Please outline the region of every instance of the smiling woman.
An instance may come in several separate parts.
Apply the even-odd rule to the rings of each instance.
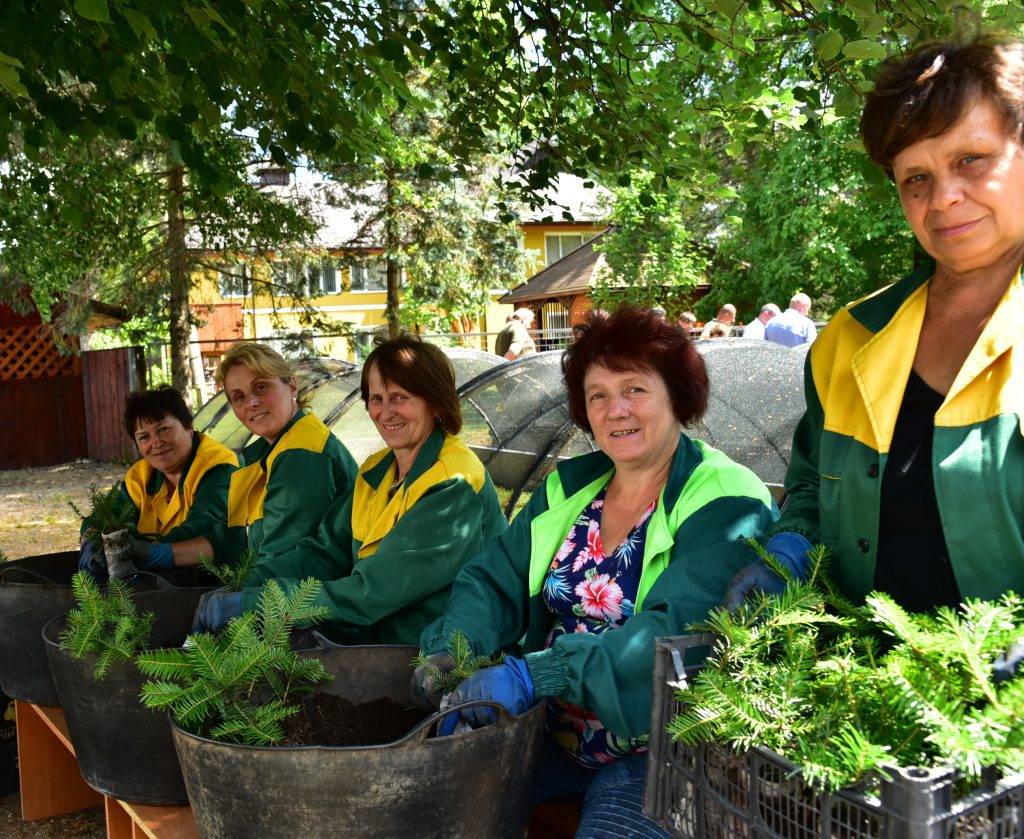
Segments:
[[[993,599],[1009,591],[1024,592],[1024,433],[1024,287],[1020,278],[1024,251],[1024,42],[984,34],[969,42],[932,42],[884,63],[860,121],[867,154],[895,181],[907,222],[929,257],[919,268],[891,286],[838,312],[810,351],[805,386],[807,410],[797,429],[786,487],[790,498],[767,548],[801,569],[812,541],[825,543],[833,552],[829,570],[845,595],[859,603],[872,590],[884,591],[911,612],[958,606],[966,598]],[[733,600],[775,582],[751,567],[732,588]]]
[[[222,358],[215,378],[224,388],[235,416],[259,438],[242,450],[243,465],[232,478],[228,500],[227,526],[219,530],[215,546],[219,554],[234,562],[247,546],[255,552],[255,573],[272,574],[276,558],[291,551],[300,539],[316,532],[326,510],[335,499],[350,495],[357,466],[346,448],[314,414],[303,411],[291,365],[272,348],[260,344],[245,342],[232,346]]]
[[[562,359],[571,417],[598,445],[599,451],[559,463],[502,537],[467,564],[455,582],[446,612],[420,635],[421,650],[437,662],[450,653],[451,638],[460,631],[480,656],[521,646],[523,657],[506,656],[504,664],[478,671],[453,692],[449,703],[490,700],[518,713],[546,699],[548,740],[536,781],[535,803],[554,798],[585,799],[577,837],[607,836],[666,837],[640,810],[650,715],[654,637],[679,634],[718,605],[728,579],[752,556],[742,537],[757,537],[777,516],[767,488],[754,474],[681,430],[700,419],[707,407],[709,384],[703,361],[683,329],[649,309],[624,307],[611,314],[591,312]],[[460,714],[473,727],[494,722],[494,708],[472,707]],[[435,692],[425,667],[415,675],[414,698],[427,701]]]
[[[136,532],[130,539],[133,564],[141,570],[165,570],[178,566],[195,565],[199,553],[214,554],[209,538],[226,517],[228,483],[237,465],[236,455],[221,444],[193,429],[191,413],[181,395],[172,388],[165,386],[153,390],[134,392],[127,398],[123,419],[124,430],[134,441],[142,458],[128,470],[122,485],[120,504],[129,508]],[[101,550],[83,537],[92,523],[86,518],[82,526],[80,567],[102,578],[106,576],[106,563]]]
[[[458,569],[507,527],[493,486],[481,462],[457,436],[462,422],[452,366],[440,348],[405,337],[381,343],[368,355],[362,371],[361,394],[368,413],[389,448],[369,457],[360,468],[352,496],[338,498],[324,515],[319,530],[291,546],[292,550],[257,568],[252,585],[240,595],[239,609],[250,610],[258,604],[262,584],[271,578],[289,592],[305,577],[323,581],[316,605],[327,607],[329,617],[317,629],[337,641],[348,643],[415,644],[423,627],[441,613]],[[217,629],[222,615],[203,618],[206,629]]]

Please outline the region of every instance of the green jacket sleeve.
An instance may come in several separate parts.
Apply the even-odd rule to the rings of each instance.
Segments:
[[[488,655],[517,643],[525,635],[530,615],[529,591],[530,537],[530,524],[535,517],[547,509],[546,494],[542,486],[535,492],[504,535],[493,541],[464,567],[455,579],[448,605],[443,616],[426,627],[420,638],[420,647],[427,655],[447,649],[451,634],[458,630],[465,634],[477,654]]]
[[[325,580],[316,605],[328,607],[332,622],[369,626],[449,586],[460,569],[480,545],[485,516],[480,497],[464,479],[457,478],[441,482],[426,492],[386,535],[373,555],[356,561],[347,576]],[[286,591],[297,584],[298,580],[279,580]]]
[[[276,576],[273,569],[277,557],[291,551],[299,540],[317,532],[328,507],[339,496],[351,494],[354,475],[347,470],[340,470],[336,460],[324,453],[313,452],[303,449],[292,449],[281,453],[274,462],[265,495],[262,524],[262,541],[253,547],[258,551],[253,569],[261,574]]]
[[[785,482],[786,497],[781,518],[769,531],[769,535],[783,531],[793,531],[803,534],[813,543],[818,541],[819,525],[819,493],[820,489],[819,458],[820,443],[824,425],[824,414],[812,372],[813,347],[805,362],[804,385],[806,409],[794,433],[790,465],[787,470]]]
[[[756,556],[742,538],[759,536],[776,519],[774,510],[757,500],[743,497],[721,497],[707,504],[683,521],[676,533],[669,564],[648,593],[641,610],[621,626],[598,635],[579,633],[560,636],[551,648],[525,655],[537,695],[557,697],[592,711],[610,731],[621,737],[637,737],[649,731],[654,641],[657,636],[682,634],[695,622],[704,620],[710,610],[720,605],[722,595],[733,575]]]
[[[310,577],[320,580],[332,580],[345,576],[351,572],[355,550],[350,526],[351,520],[352,492],[335,499],[325,513],[316,533],[302,539],[289,551],[274,558],[273,564],[263,565],[253,571],[246,583],[249,587],[262,585],[268,579],[275,578],[290,579],[296,581]]]
[[[195,498],[183,523],[170,530],[160,541],[174,543],[201,536],[207,537],[215,531],[217,527],[226,523],[228,491],[232,474],[236,468],[226,463],[211,467],[203,476],[197,488]]]

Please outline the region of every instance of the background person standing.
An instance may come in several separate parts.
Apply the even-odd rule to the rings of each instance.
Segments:
[[[514,360],[518,357],[536,353],[536,344],[528,331],[533,324],[534,314],[529,308],[520,308],[515,311],[506,325],[497,335],[495,346],[495,353],[510,361]]]
[[[771,319],[765,328],[765,339],[789,347],[813,343],[817,335],[816,329],[813,322],[808,316],[812,302],[810,297],[803,293],[797,293],[791,298],[788,309],[781,314]]]
[[[704,339],[715,337],[729,337],[731,334],[732,324],[734,323],[736,314],[736,307],[730,303],[726,303],[720,308],[716,318],[706,323],[701,332],[699,338]],[[721,333],[724,329],[724,335]]]
[[[767,303],[762,307],[758,317],[745,326],[742,335],[742,339],[757,340],[764,340],[766,327],[769,322],[781,313],[779,307],[773,303]]]

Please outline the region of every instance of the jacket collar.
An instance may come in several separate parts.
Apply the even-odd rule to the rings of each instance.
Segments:
[[[436,426],[431,432],[421,447],[405,479],[407,486],[412,484],[429,469],[437,460],[446,437],[445,432]],[[391,466],[395,461],[394,451],[389,449],[379,462],[365,472],[362,477],[375,489],[379,488],[382,482],[388,474]]]

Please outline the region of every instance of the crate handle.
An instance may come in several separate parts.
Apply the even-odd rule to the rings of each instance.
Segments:
[[[670,686],[678,690],[687,690],[688,684],[682,657],[678,649],[673,648],[671,651],[671,661],[676,674],[676,680],[667,682]]]

